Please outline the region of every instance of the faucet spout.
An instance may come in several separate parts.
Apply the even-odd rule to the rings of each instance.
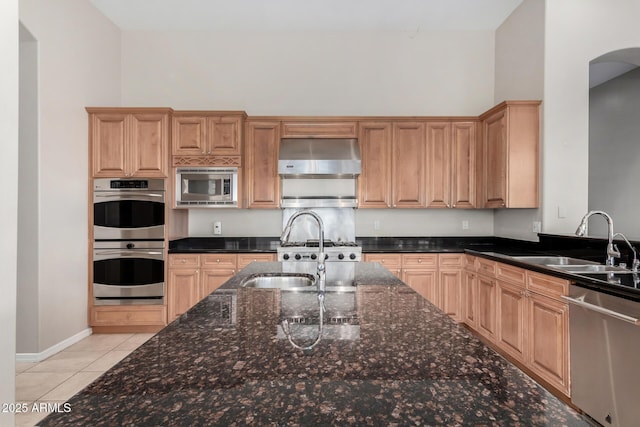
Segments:
[[[575,233],[579,237],[585,236],[587,233],[589,218],[594,215],[599,215],[604,217],[607,222],[608,228],[607,260],[605,264],[613,266],[615,263],[615,258],[619,258],[620,254],[613,242],[613,238],[614,234],[613,229],[613,221],[610,215],[603,211],[593,210],[584,215]]]

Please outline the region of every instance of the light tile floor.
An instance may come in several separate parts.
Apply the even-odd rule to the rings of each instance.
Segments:
[[[85,387],[151,337],[154,334],[95,334],[86,338],[41,362],[35,363],[16,363],[16,402],[25,403],[28,408],[33,408],[33,405],[63,403]],[[22,427],[33,426],[48,414],[46,412],[29,412],[16,414],[16,427]]]

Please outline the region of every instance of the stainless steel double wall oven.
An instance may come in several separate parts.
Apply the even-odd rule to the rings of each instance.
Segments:
[[[160,304],[164,303],[165,289],[164,243],[165,231],[165,184],[163,179],[121,179],[103,178],[94,180],[93,197],[94,238],[93,251],[93,289],[94,303],[100,305],[149,304]]]

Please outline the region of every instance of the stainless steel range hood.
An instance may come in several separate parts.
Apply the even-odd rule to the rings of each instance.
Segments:
[[[278,170],[281,180],[281,208],[337,207],[346,207],[353,208],[358,206],[357,187],[357,177],[361,171],[361,164],[360,153],[357,139],[282,139],[279,152]]]
[[[299,139],[282,139],[280,145],[278,167],[278,173],[282,176],[299,175],[358,176],[361,171],[361,158],[357,139],[319,139],[311,138]]]

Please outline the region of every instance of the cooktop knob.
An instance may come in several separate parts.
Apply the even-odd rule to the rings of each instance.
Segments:
[[[328,253],[327,255],[326,253],[324,258],[326,261],[329,257]]]
[[[344,260],[344,255],[345,254],[342,253],[338,254],[338,259],[342,260],[343,258]]]
[[[127,243],[126,246],[127,249],[133,249],[135,246],[135,244],[133,243]]]
[[[301,255],[299,254],[295,254],[295,258],[296,260],[300,260],[301,259]]]
[[[283,258],[284,260],[288,260],[290,258],[289,254],[285,253],[284,255],[283,253]]]
[[[351,260],[355,260],[356,259],[356,255],[355,253],[351,253],[349,257],[350,257]]]
[[[317,256],[316,254],[311,254],[310,258],[314,260],[318,257]]]

